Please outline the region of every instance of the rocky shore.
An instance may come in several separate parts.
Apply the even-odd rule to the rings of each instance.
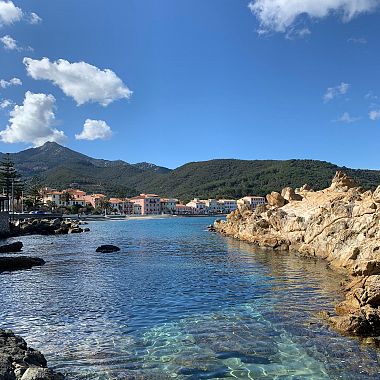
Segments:
[[[24,339],[16,335],[11,330],[4,330],[0,329],[0,380],[64,380],[64,375],[55,372],[47,367],[47,362],[44,356],[38,351],[28,347]]]
[[[82,228],[81,225],[85,223],[75,220],[64,220],[58,218],[54,219],[32,219],[18,220],[11,224],[11,236],[30,235],[38,234],[41,235],[54,235],[76,233],[88,232],[90,230],[87,228]]]
[[[328,317],[330,322],[337,330],[351,335],[368,336],[380,336],[380,185],[374,192],[361,190],[353,179],[341,172],[337,172],[329,188],[319,191],[314,191],[306,185],[299,189],[284,188],[282,193],[273,192],[267,195],[268,204],[259,206],[253,211],[243,207],[227,216],[227,220],[215,222],[214,228],[220,233],[253,243],[262,248],[274,250],[287,250],[309,256],[315,256],[327,260],[334,269],[346,272],[351,282],[345,287],[346,299],[336,306],[337,316]]]

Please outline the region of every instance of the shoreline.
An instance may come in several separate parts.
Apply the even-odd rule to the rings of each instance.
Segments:
[[[215,231],[227,236],[252,243],[261,248],[276,251],[297,252],[303,256],[316,257],[326,260],[332,269],[346,275],[351,281],[344,289],[346,299],[335,307],[337,316],[325,316],[335,329],[345,334],[367,337],[380,335],[380,185],[375,192],[364,191],[350,178],[341,172],[337,172],[329,188],[315,192],[306,185],[300,189],[284,188],[281,194],[274,192],[267,195],[268,205],[259,206],[254,211],[243,208],[228,215],[226,221],[215,221],[214,226]]]

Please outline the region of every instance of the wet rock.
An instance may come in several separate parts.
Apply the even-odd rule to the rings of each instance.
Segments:
[[[64,376],[61,374],[56,374],[51,370],[47,368],[43,368],[29,367],[25,372],[21,378],[21,380],[63,380]]]
[[[12,253],[19,252],[21,251],[23,247],[23,243],[21,242],[16,242],[9,244],[0,246],[0,253]]]
[[[80,233],[85,231],[79,227],[80,222],[75,220],[62,220],[57,218],[55,219],[29,219],[18,221],[11,228],[13,235],[32,235],[36,234],[41,235],[46,235],[76,233]]]
[[[0,257],[0,272],[21,270],[30,269],[35,266],[41,266],[45,264],[45,262],[43,259],[35,257],[18,256],[16,257]]]
[[[110,253],[120,251],[120,248],[114,245],[101,245],[103,246],[99,246],[96,250],[96,252],[105,253]]]
[[[62,374],[58,374],[47,368],[47,362],[43,355],[38,351],[28,347],[24,339],[16,335],[11,330],[4,330],[0,329],[0,380],[63,380],[64,376]]]
[[[69,231],[69,233],[73,234],[74,233],[82,233],[83,231],[83,229],[79,227],[73,227],[75,228],[71,228]]]

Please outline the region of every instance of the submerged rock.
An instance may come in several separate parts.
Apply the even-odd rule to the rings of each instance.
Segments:
[[[27,346],[27,344],[24,339],[16,335],[11,330],[4,330],[0,329],[0,380],[63,380],[64,376],[53,371],[47,368],[47,361],[41,352]]]
[[[41,266],[45,264],[45,262],[43,259],[35,257],[17,256],[15,257],[0,257],[0,273],[6,271],[12,271],[30,269],[35,266]]]
[[[23,243],[18,241],[19,242],[16,242],[5,245],[0,246],[0,253],[12,253],[19,252],[21,251],[23,247]]]
[[[311,256],[317,256],[327,260],[333,268],[344,271],[355,279],[347,292],[347,300],[337,306],[338,316],[331,319],[334,326],[341,331],[356,335],[380,335],[380,281],[376,275],[380,275],[380,185],[374,193],[360,189],[353,179],[339,171],[335,176],[330,187],[320,191],[312,191],[304,187],[296,193],[290,187],[283,190],[282,195],[274,192],[267,195],[268,207],[258,209],[253,213],[245,213],[238,210],[228,216],[226,221],[215,223],[215,228],[221,233],[254,243],[260,247],[292,251]]]
[[[105,253],[110,253],[120,251],[120,248],[114,245],[100,245],[96,250],[96,252]]]

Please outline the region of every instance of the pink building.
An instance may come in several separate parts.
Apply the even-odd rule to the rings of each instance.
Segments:
[[[87,195],[83,197],[86,203],[86,204],[90,204],[92,207],[96,208],[96,207],[100,206],[101,202],[107,197],[103,194],[93,194],[91,195]]]
[[[141,215],[158,215],[161,213],[161,209],[160,198],[155,194],[140,194],[140,196],[135,196],[137,197],[130,198],[130,201],[141,206]]]

